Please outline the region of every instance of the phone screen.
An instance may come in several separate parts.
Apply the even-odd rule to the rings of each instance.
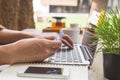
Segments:
[[[29,73],[42,74],[53,74],[62,75],[62,68],[57,68],[43,67],[28,67],[26,71],[23,73]]]

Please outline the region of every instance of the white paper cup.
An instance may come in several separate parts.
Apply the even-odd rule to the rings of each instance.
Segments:
[[[60,32],[64,32],[62,33],[69,35],[75,45],[76,44],[80,41],[78,40],[79,38],[79,34],[80,30],[79,29],[67,28],[62,28]]]

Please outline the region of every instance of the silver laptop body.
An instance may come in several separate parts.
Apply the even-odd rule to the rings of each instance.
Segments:
[[[72,49],[70,49],[66,46],[61,46],[59,50],[60,51],[58,51],[52,56],[46,59],[45,62],[55,64],[60,64],[75,65],[89,65],[90,63],[91,58],[92,60],[92,56],[91,56],[89,51],[87,47],[85,46],[80,45],[78,44],[74,44],[74,48]]]

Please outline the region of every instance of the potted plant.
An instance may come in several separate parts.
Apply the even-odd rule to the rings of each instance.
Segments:
[[[108,78],[110,80],[120,80],[120,14],[117,8],[116,9],[112,9],[104,11],[104,16],[102,20],[100,20],[97,26],[99,27],[95,28],[95,33],[96,31],[97,37],[98,37],[100,41],[99,41],[100,43],[98,44],[101,44],[101,48],[103,52],[103,63],[104,77]]]

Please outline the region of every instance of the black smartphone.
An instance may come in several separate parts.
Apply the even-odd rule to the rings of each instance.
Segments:
[[[18,76],[29,77],[38,77],[41,78],[39,77],[44,78],[61,78],[65,79],[69,77],[70,71],[69,69],[56,67],[36,67],[30,66],[28,67],[23,69],[17,73]]]

